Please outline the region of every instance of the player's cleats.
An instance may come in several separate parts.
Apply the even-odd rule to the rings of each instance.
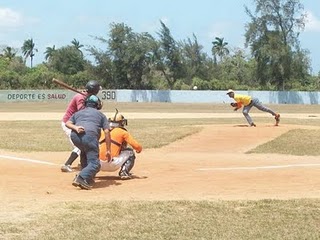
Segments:
[[[275,126],[279,126],[278,125],[280,121],[280,114],[276,114],[275,117],[276,122]]]
[[[251,123],[250,125],[251,127],[255,127],[257,126],[253,123]]]
[[[61,171],[64,172],[73,172],[73,170],[70,165],[64,165],[62,166],[61,167]]]
[[[131,174],[125,170],[121,170],[119,173],[120,178],[123,179],[131,179],[132,178],[132,174]]]
[[[76,176],[73,181],[72,185],[76,187],[80,187],[82,189],[90,190],[92,189],[92,185],[91,185],[84,179],[79,175],[76,175]]]

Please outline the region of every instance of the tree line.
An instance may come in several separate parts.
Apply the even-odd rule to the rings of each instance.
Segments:
[[[212,41],[212,49],[211,54],[204,52],[203,47],[198,41],[195,34],[183,40],[175,40],[170,30],[161,20],[159,30],[154,37],[147,32],[137,33],[129,26],[123,23],[112,23],[106,37],[93,36],[94,40],[98,41],[102,47],[90,46],[85,46],[75,38],[68,45],[57,48],[55,46],[47,47],[44,53],[45,61],[33,67],[33,61],[38,53],[35,42],[32,38],[24,41],[20,56],[19,50],[9,46],[3,47],[0,56],[0,89],[49,89],[57,87],[51,82],[52,77],[58,78],[75,87],[82,88],[90,78],[100,81],[105,89],[164,89],[187,90],[195,86],[200,90],[221,90],[232,88],[239,90],[306,90],[311,91],[320,89],[320,73],[316,76],[311,75],[311,64],[308,50],[301,48],[299,41],[299,34],[304,28],[306,16],[303,12],[303,6],[299,0],[254,0],[254,9],[245,6],[245,11],[251,20],[245,26],[245,48],[232,48],[223,37],[215,37]],[[84,50],[90,55],[92,60],[85,56]],[[26,64],[29,58],[30,66]]]

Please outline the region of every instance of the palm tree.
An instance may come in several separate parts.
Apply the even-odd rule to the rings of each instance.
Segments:
[[[45,56],[45,60],[48,60],[54,55],[52,54],[56,51],[55,46],[54,44],[53,47],[47,47],[45,53],[44,51]]]
[[[9,60],[10,61],[16,56],[17,50],[16,50],[11,47],[7,46],[4,50],[3,48],[3,57]]]
[[[30,39],[25,40],[23,45],[22,48],[22,52],[25,58],[25,62],[27,58],[30,57],[31,63],[31,67],[32,69],[33,58],[35,54],[34,53],[34,52],[38,52],[38,49],[35,48],[35,43],[34,43],[32,38]]]
[[[83,55],[82,51],[79,49],[85,46],[81,44],[80,43],[77,39],[74,38],[71,42],[74,47],[79,51],[81,51],[79,52]]]
[[[215,37],[215,41],[212,42],[213,46],[212,49],[212,53],[214,57],[215,63],[216,61],[216,56],[218,55],[220,58],[220,62],[223,58],[223,57],[229,54],[229,49],[227,48],[228,42],[224,42],[224,38]]]

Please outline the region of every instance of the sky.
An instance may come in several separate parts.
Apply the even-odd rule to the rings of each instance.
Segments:
[[[193,33],[197,38],[198,43],[204,47],[204,51],[211,55],[212,41],[217,37],[223,37],[231,49],[239,48],[244,49],[245,37],[245,25],[251,21],[245,12],[244,5],[254,12],[253,0],[226,0],[222,1],[212,0],[163,0],[159,1],[145,0],[123,0],[119,1],[97,0],[7,0],[0,0],[0,48],[8,46],[20,49],[26,39],[33,38],[38,51],[34,58],[34,64],[43,63],[45,49],[54,45],[56,49],[63,46],[70,45],[72,40],[75,39],[85,46],[98,46],[102,44],[93,37],[102,37],[108,39],[111,23],[124,23],[138,33],[147,32],[157,39],[161,26],[160,21],[164,22],[169,29],[174,39],[178,41],[182,40],[193,39]],[[318,41],[320,41],[320,0],[300,0],[308,17],[304,31],[299,36],[301,48],[309,50],[310,54],[312,73],[316,75],[320,72],[320,50]]]

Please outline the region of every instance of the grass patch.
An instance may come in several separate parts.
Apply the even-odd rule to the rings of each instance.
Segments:
[[[77,202],[53,205],[44,210],[32,214],[32,218],[29,217],[18,222],[0,222],[0,235],[7,239],[76,239],[80,240],[93,239],[136,239],[143,240],[158,239],[162,240],[173,239],[276,239],[320,239],[319,229],[320,215],[320,200],[306,200],[302,199],[285,201],[275,200],[245,201],[198,201],[194,202],[182,201],[126,202],[117,201],[104,203],[98,202]]]
[[[5,139],[5,141],[0,141],[0,148],[17,151],[68,151],[72,148],[62,129],[59,121],[0,121],[0,139]],[[138,141],[146,148],[159,148],[178,140],[184,138],[201,131],[201,125],[224,124],[246,124],[245,119],[206,118],[208,119],[137,119],[129,120],[129,124],[127,128]],[[312,131],[302,130],[292,136],[283,135],[286,140],[278,138],[251,151],[248,153],[281,153],[292,154],[296,155],[295,152],[303,154],[309,152],[309,147],[311,155],[320,155],[315,146],[318,144],[306,145],[307,142],[319,143],[319,138],[311,132],[320,132]],[[320,120],[316,119],[282,119],[281,121],[287,124],[320,126]],[[270,118],[255,118],[258,125],[266,122],[270,122]],[[298,141],[305,138],[305,142]]]
[[[0,141],[0,148],[5,149],[24,152],[25,151],[66,151],[70,150],[71,146],[66,136],[61,127],[60,122],[54,121],[0,121],[0,139],[5,139],[5,141]],[[192,127],[185,125],[181,125],[179,120],[167,120],[164,119],[160,120],[131,120],[128,129],[137,140],[146,148],[158,148],[180,139],[184,138],[201,130],[201,127],[194,126]]]
[[[274,153],[290,155],[294,155],[303,156],[303,155],[316,156],[320,155],[320,148],[319,150],[320,140],[319,136],[320,134],[320,130],[293,129],[295,130],[291,130],[277,138],[264,144],[260,145],[256,148],[252,150],[248,151],[248,153]]]
[[[178,112],[183,113],[210,113],[214,112],[219,113],[228,113],[232,112],[232,108],[230,107],[229,102],[219,104],[211,103],[172,103],[148,102],[144,103],[140,102],[104,102],[104,106],[103,110],[114,114],[114,109],[118,108],[120,112],[153,112],[176,113]],[[0,112],[61,112],[61,116],[69,103],[67,102],[36,102],[38,103],[30,102],[7,102],[1,104]],[[282,113],[313,113],[315,114],[320,113],[320,108],[319,104],[267,104],[265,105],[277,112]],[[261,112],[255,108],[252,108],[251,112]],[[227,100],[229,99],[225,94]]]

